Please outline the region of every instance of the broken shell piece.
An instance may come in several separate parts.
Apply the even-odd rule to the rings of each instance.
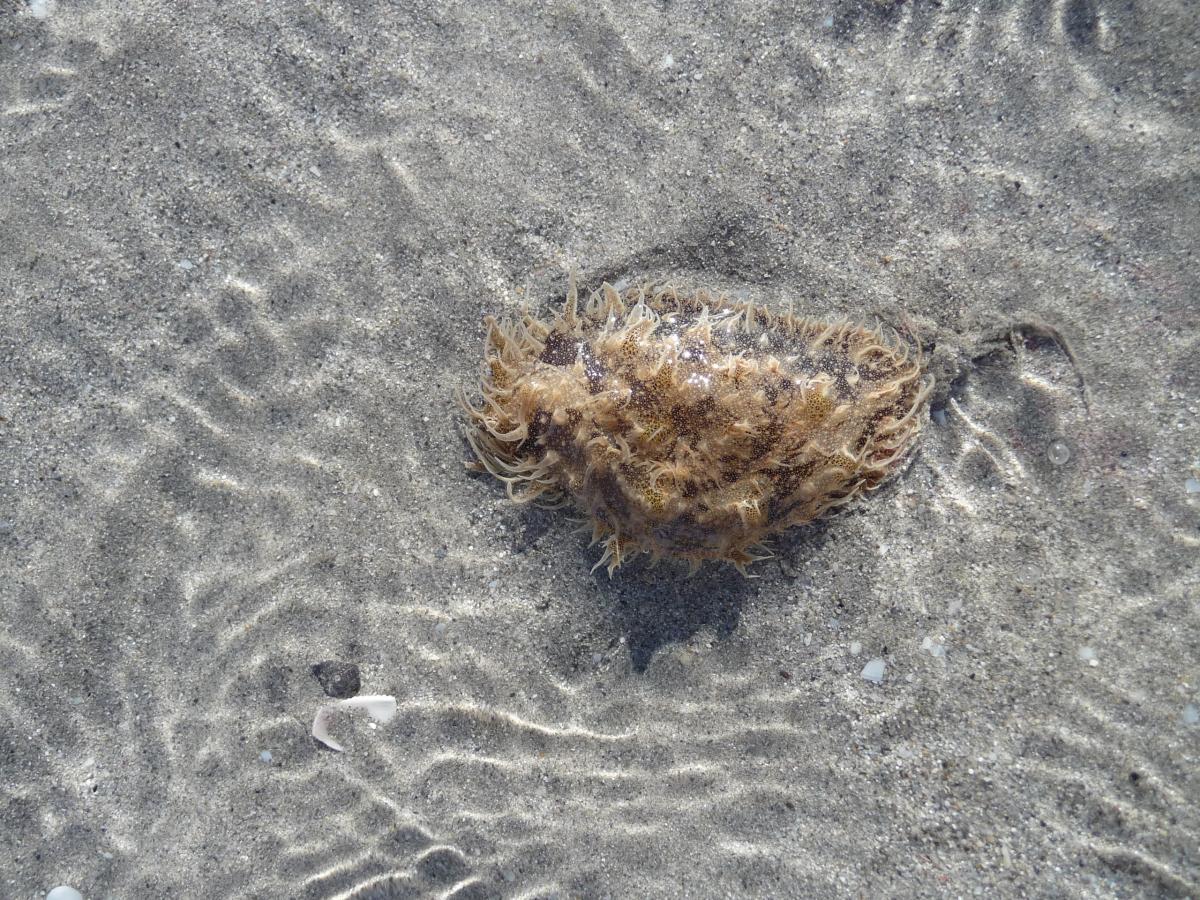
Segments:
[[[334,751],[344,752],[344,747],[329,736],[328,721],[335,709],[342,707],[358,707],[365,708],[368,716],[377,721],[383,723],[390,721],[396,713],[397,705],[395,697],[390,695],[368,695],[349,698],[321,707],[315,716],[311,732],[313,737]]]

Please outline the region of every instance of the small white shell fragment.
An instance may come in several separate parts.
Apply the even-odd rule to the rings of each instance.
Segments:
[[[46,896],[45,900],[83,900],[83,896],[79,891],[72,887],[65,885],[60,885],[50,890]]]
[[[390,695],[363,695],[349,698],[323,706],[316,713],[311,732],[313,737],[334,751],[344,752],[344,747],[330,736],[328,730],[328,720],[333,711],[339,707],[364,708],[371,718],[384,724],[389,721],[396,715],[397,705],[395,697]]]
[[[29,0],[27,7],[27,11],[29,15],[36,19],[46,19],[54,12],[56,4],[56,0]],[[61,898],[53,898],[53,900],[71,900],[71,895],[64,894]],[[65,890],[73,890],[70,887]],[[78,896],[78,891],[74,893]]]
[[[869,661],[862,670],[861,677],[866,680],[875,684],[880,684],[883,682],[886,665],[885,661],[881,658],[876,658]]]
[[[929,635],[924,638],[921,645],[921,649],[929,653],[936,658],[940,658],[945,656],[945,647],[943,643],[933,635]]]

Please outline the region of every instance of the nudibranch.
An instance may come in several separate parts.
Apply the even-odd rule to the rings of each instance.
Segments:
[[[637,553],[688,560],[694,572],[705,559],[730,562],[745,574],[745,565],[769,555],[762,541],[792,526],[809,522],[879,486],[908,456],[926,418],[932,378],[924,372],[919,350],[897,334],[843,320],[817,321],[712,294],[644,284],[621,292],[606,283],[580,303],[573,280],[561,312],[547,322],[528,314],[506,324],[488,316],[480,402],[459,395],[467,417],[465,433],[476,459],[467,465],[501,480],[514,500],[575,507],[591,520],[593,543],[603,541],[608,573]]]

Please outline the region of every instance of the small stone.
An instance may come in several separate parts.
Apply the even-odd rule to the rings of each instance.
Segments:
[[[72,887],[65,885],[60,885],[50,890],[46,896],[45,900],[83,900],[83,896],[79,891]]]
[[[869,661],[864,667],[861,672],[861,677],[866,680],[875,684],[882,684],[886,668],[886,662],[881,658],[876,658]]]
[[[862,644],[857,641],[852,641],[849,647],[849,651],[852,656],[857,656],[861,652],[862,648]]]
[[[1097,654],[1094,648],[1087,646],[1081,646],[1078,651],[1078,656],[1079,660],[1085,662],[1091,666],[1098,666]]]
[[[1047,452],[1047,456],[1052,464],[1056,466],[1062,466],[1070,459],[1070,450],[1067,444],[1061,439],[1055,439],[1048,445]]]
[[[194,264],[188,259],[184,259],[177,263],[177,267],[182,270],[188,271],[194,268]]]
[[[1200,493],[1200,479],[1193,477],[1188,477],[1185,482],[1185,489],[1188,494],[1195,494]]]
[[[273,758],[272,753],[268,750],[264,750],[259,754],[259,759],[263,762],[268,764],[272,762]]]
[[[310,670],[312,675],[318,680],[327,696],[342,699],[357,695],[361,688],[361,682],[359,668],[354,664],[336,660],[326,660],[313,665]]]
[[[1200,724],[1200,709],[1194,704],[1188,703],[1181,712],[1181,718],[1184,724],[1191,726]]]

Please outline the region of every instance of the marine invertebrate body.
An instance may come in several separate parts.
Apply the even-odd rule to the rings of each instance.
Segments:
[[[594,542],[603,541],[609,573],[635,552],[686,559],[694,568],[707,559],[730,561],[740,569],[761,556],[762,540],[793,525],[808,522],[878,486],[902,462],[920,430],[931,384],[917,356],[901,338],[845,321],[826,322],[772,313],[761,307],[712,295],[644,285],[621,292],[606,284],[581,303],[573,283],[561,312],[548,323],[529,314],[505,325],[488,316],[481,403],[460,398],[467,415],[466,436],[477,458],[471,465],[503,481],[513,499],[575,505],[591,519]]]

